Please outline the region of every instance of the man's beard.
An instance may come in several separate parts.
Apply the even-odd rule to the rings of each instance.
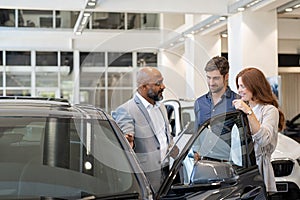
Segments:
[[[148,97],[155,101],[161,101],[163,98],[162,94],[160,97],[159,94],[163,92],[161,91],[163,90],[161,90],[156,93],[151,89],[149,89],[147,95]]]
[[[218,87],[216,88],[212,89],[214,90],[210,89],[211,94],[212,93],[219,93],[221,91],[223,91],[221,90],[225,87]]]

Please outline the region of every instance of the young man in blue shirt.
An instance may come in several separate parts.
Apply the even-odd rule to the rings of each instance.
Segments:
[[[207,120],[216,115],[230,111],[236,110],[232,103],[233,100],[239,98],[239,95],[232,91],[228,85],[229,71],[229,64],[228,60],[224,57],[220,56],[216,56],[211,59],[207,63],[205,68],[207,83],[209,88],[209,92],[203,95],[196,99],[194,106],[195,118],[196,116],[195,123],[195,130],[197,131],[199,127]]]

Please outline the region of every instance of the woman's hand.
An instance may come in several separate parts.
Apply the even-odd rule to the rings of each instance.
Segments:
[[[239,99],[234,99],[236,100],[232,100],[234,101],[232,102],[236,109],[240,110],[247,114],[247,112],[248,114],[250,110],[251,112],[251,109],[243,100]]]

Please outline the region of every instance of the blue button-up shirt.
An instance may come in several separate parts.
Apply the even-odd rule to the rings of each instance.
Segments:
[[[207,120],[214,116],[218,115],[219,114],[235,110],[235,108],[232,103],[233,100],[239,98],[239,95],[234,92],[228,87],[227,88],[225,92],[222,96],[220,101],[215,105],[213,105],[213,101],[211,93],[209,91],[207,94],[203,95],[196,100],[194,106],[195,118],[196,116],[195,123],[195,130],[197,131],[199,127],[200,126]]]

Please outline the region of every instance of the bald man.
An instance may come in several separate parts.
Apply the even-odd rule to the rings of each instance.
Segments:
[[[112,114],[112,116],[115,120],[125,135],[125,136],[134,150],[137,156],[142,168],[154,189],[156,192],[158,189],[162,181],[168,173],[169,163],[169,159],[165,159],[171,145],[172,139],[170,134],[169,125],[166,108],[160,101],[163,99],[163,92],[165,88],[162,75],[158,69],[153,67],[141,67],[137,73],[137,91],[132,99],[131,99],[117,108]]]

